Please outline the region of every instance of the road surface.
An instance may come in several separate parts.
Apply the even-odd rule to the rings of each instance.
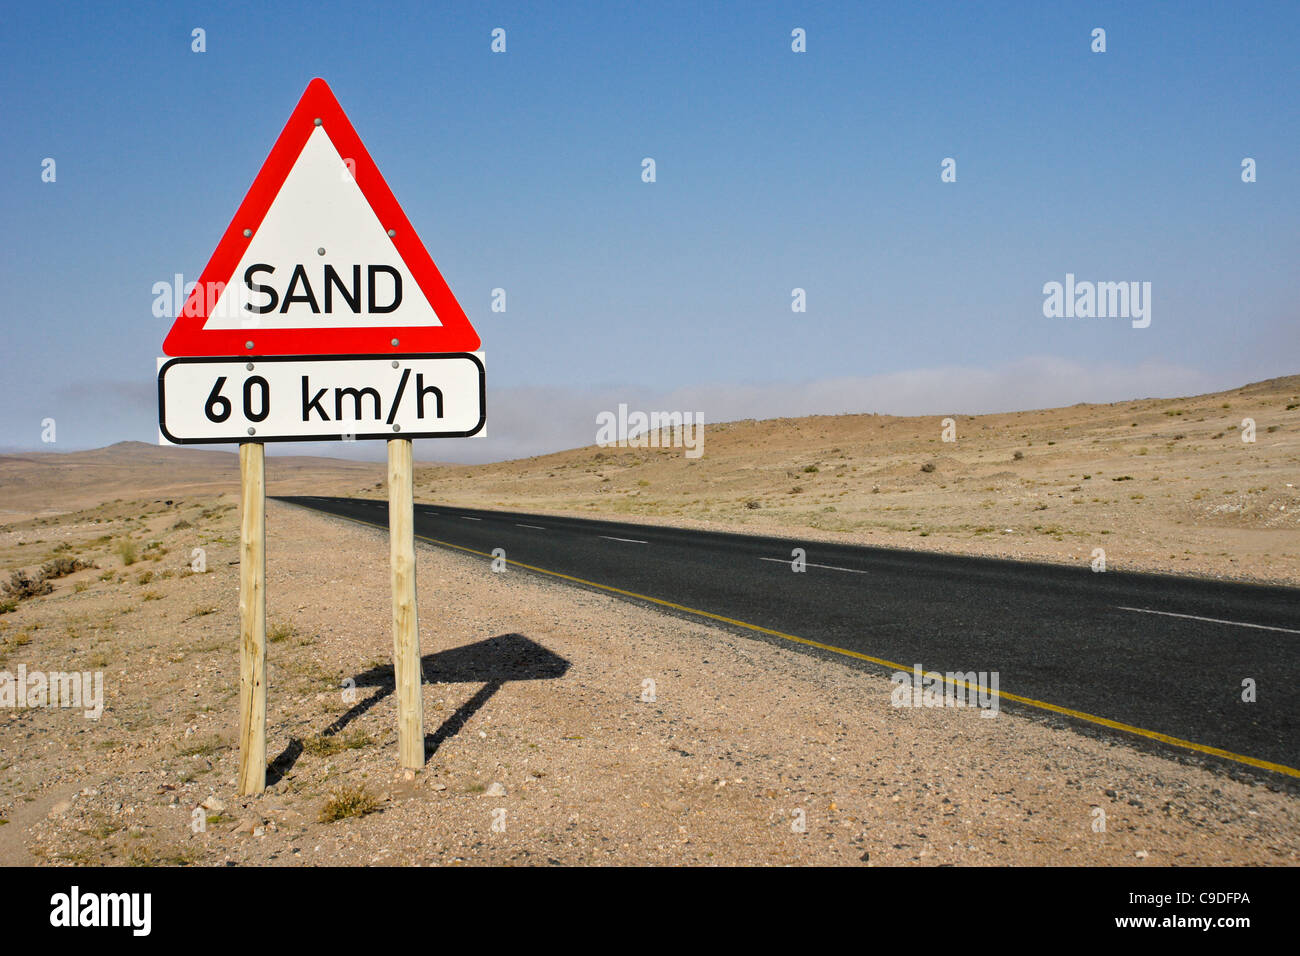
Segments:
[[[1042,564],[542,515],[416,505],[418,539],[489,558],[501,548],[514,571],[537,572],[680,614],[705,619],[760,637],[885,671],[997,672],[1001,707],[1054,714],[1083,728],[1185,755],[1195,754],[1280,778],[1300,778],[1300,589],[1243,584]],[[386,528],[387,502],[346,498],[292,497],[285,501]],[[806,571],[792,570],[794,548],[805,549]],[[1244,680],[1254,681],[1256,701],[1243,701]]]

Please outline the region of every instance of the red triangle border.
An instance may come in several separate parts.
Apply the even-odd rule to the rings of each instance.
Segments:
[[[200,277],[164,342],[163,351],[167,356],[352,355],[471,352],[480,348],[478,336],[326,82],[316,77],[307,87]],[[391,241],[443,325],[428,327],[381,327],[324,329],[241,329],[203,330],[209,305],[204,291],[214,283],[229,284],[238,265],[319,120],[340,156],[355,160],[355,181],[385,230],[396,231]]]

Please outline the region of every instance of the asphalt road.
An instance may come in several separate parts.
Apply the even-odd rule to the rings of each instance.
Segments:
[[[622,523],[416,504],[416,534],[427,541],[489,555],[500,547],[511,563],[580,580],[572,583],[615,590],[678,614],[704,616],[748,634],[888,670],[922,664],[927,672],[997,672],[1001,706],[1055,714],[1094,732],[1284,777],[1300,778],[1300,708],[1293,696],[1300,693],[1300,589],[1272,587],[1060,566]],[[340,498],[294,497],[280,500],[386,527],[387,502]],[[792,571],[792,549],[806,550],[806,571]],[[1247,677],[1257,685],[1255,703],[1241,700]],[[791,642],[792,637],[850,652],[846,655]]]

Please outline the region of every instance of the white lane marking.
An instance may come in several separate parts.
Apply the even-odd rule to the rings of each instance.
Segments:
[[[647,544],[648,542],[643,540],[622,538],[618,537],[599,535],[599,537],[611,540],[629,543]]]
[[[1222,624],[1294,634],[1300,634],[1300,630],[1294,629],[1212,618],[1193,615],[1139,608],[1116,606],[1118,609],[1132,612],[1153,614]]]
[[[479,521],[483,519],[476,517],[466,516],[462,515],[463,516],[459,516],[464,520],[470,520]]]
[[[812,567],[863,574],[871,573],[864,570],[825,565],[805,562],[805,567]],[[788,565],[792,565],[793,559],[760,557],[760,560],[782,563]]]
[[[518,524],[517,522],[516,527],[528,528],[538,530],[547,530],[543,527],[526,524]]]

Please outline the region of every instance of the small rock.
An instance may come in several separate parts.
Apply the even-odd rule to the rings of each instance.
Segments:
[[[258,826],[253,829],[252,834],[255,837],[261,837],[265,835],[266,831],[266,826]]]
[[[226,804],[214,795],[210,795],[208,798],[201,802],[200,806],[207,810],[218,814],[225,810]]]
[[[1136,851],[1135,856],[1138,859],[1144,860],[1148,858],[1149,855],[1147,851],[1143,850],[1138,850],[1140,851]]]
[[[444,784],[440,783],[436,783],[431,786],[434,791],[445,791],[448,787]]]
[[[491,797],[503,797],[507,795],[507,791],[503,784],[499,782],[494,782],[485,790],[485,795]]]

